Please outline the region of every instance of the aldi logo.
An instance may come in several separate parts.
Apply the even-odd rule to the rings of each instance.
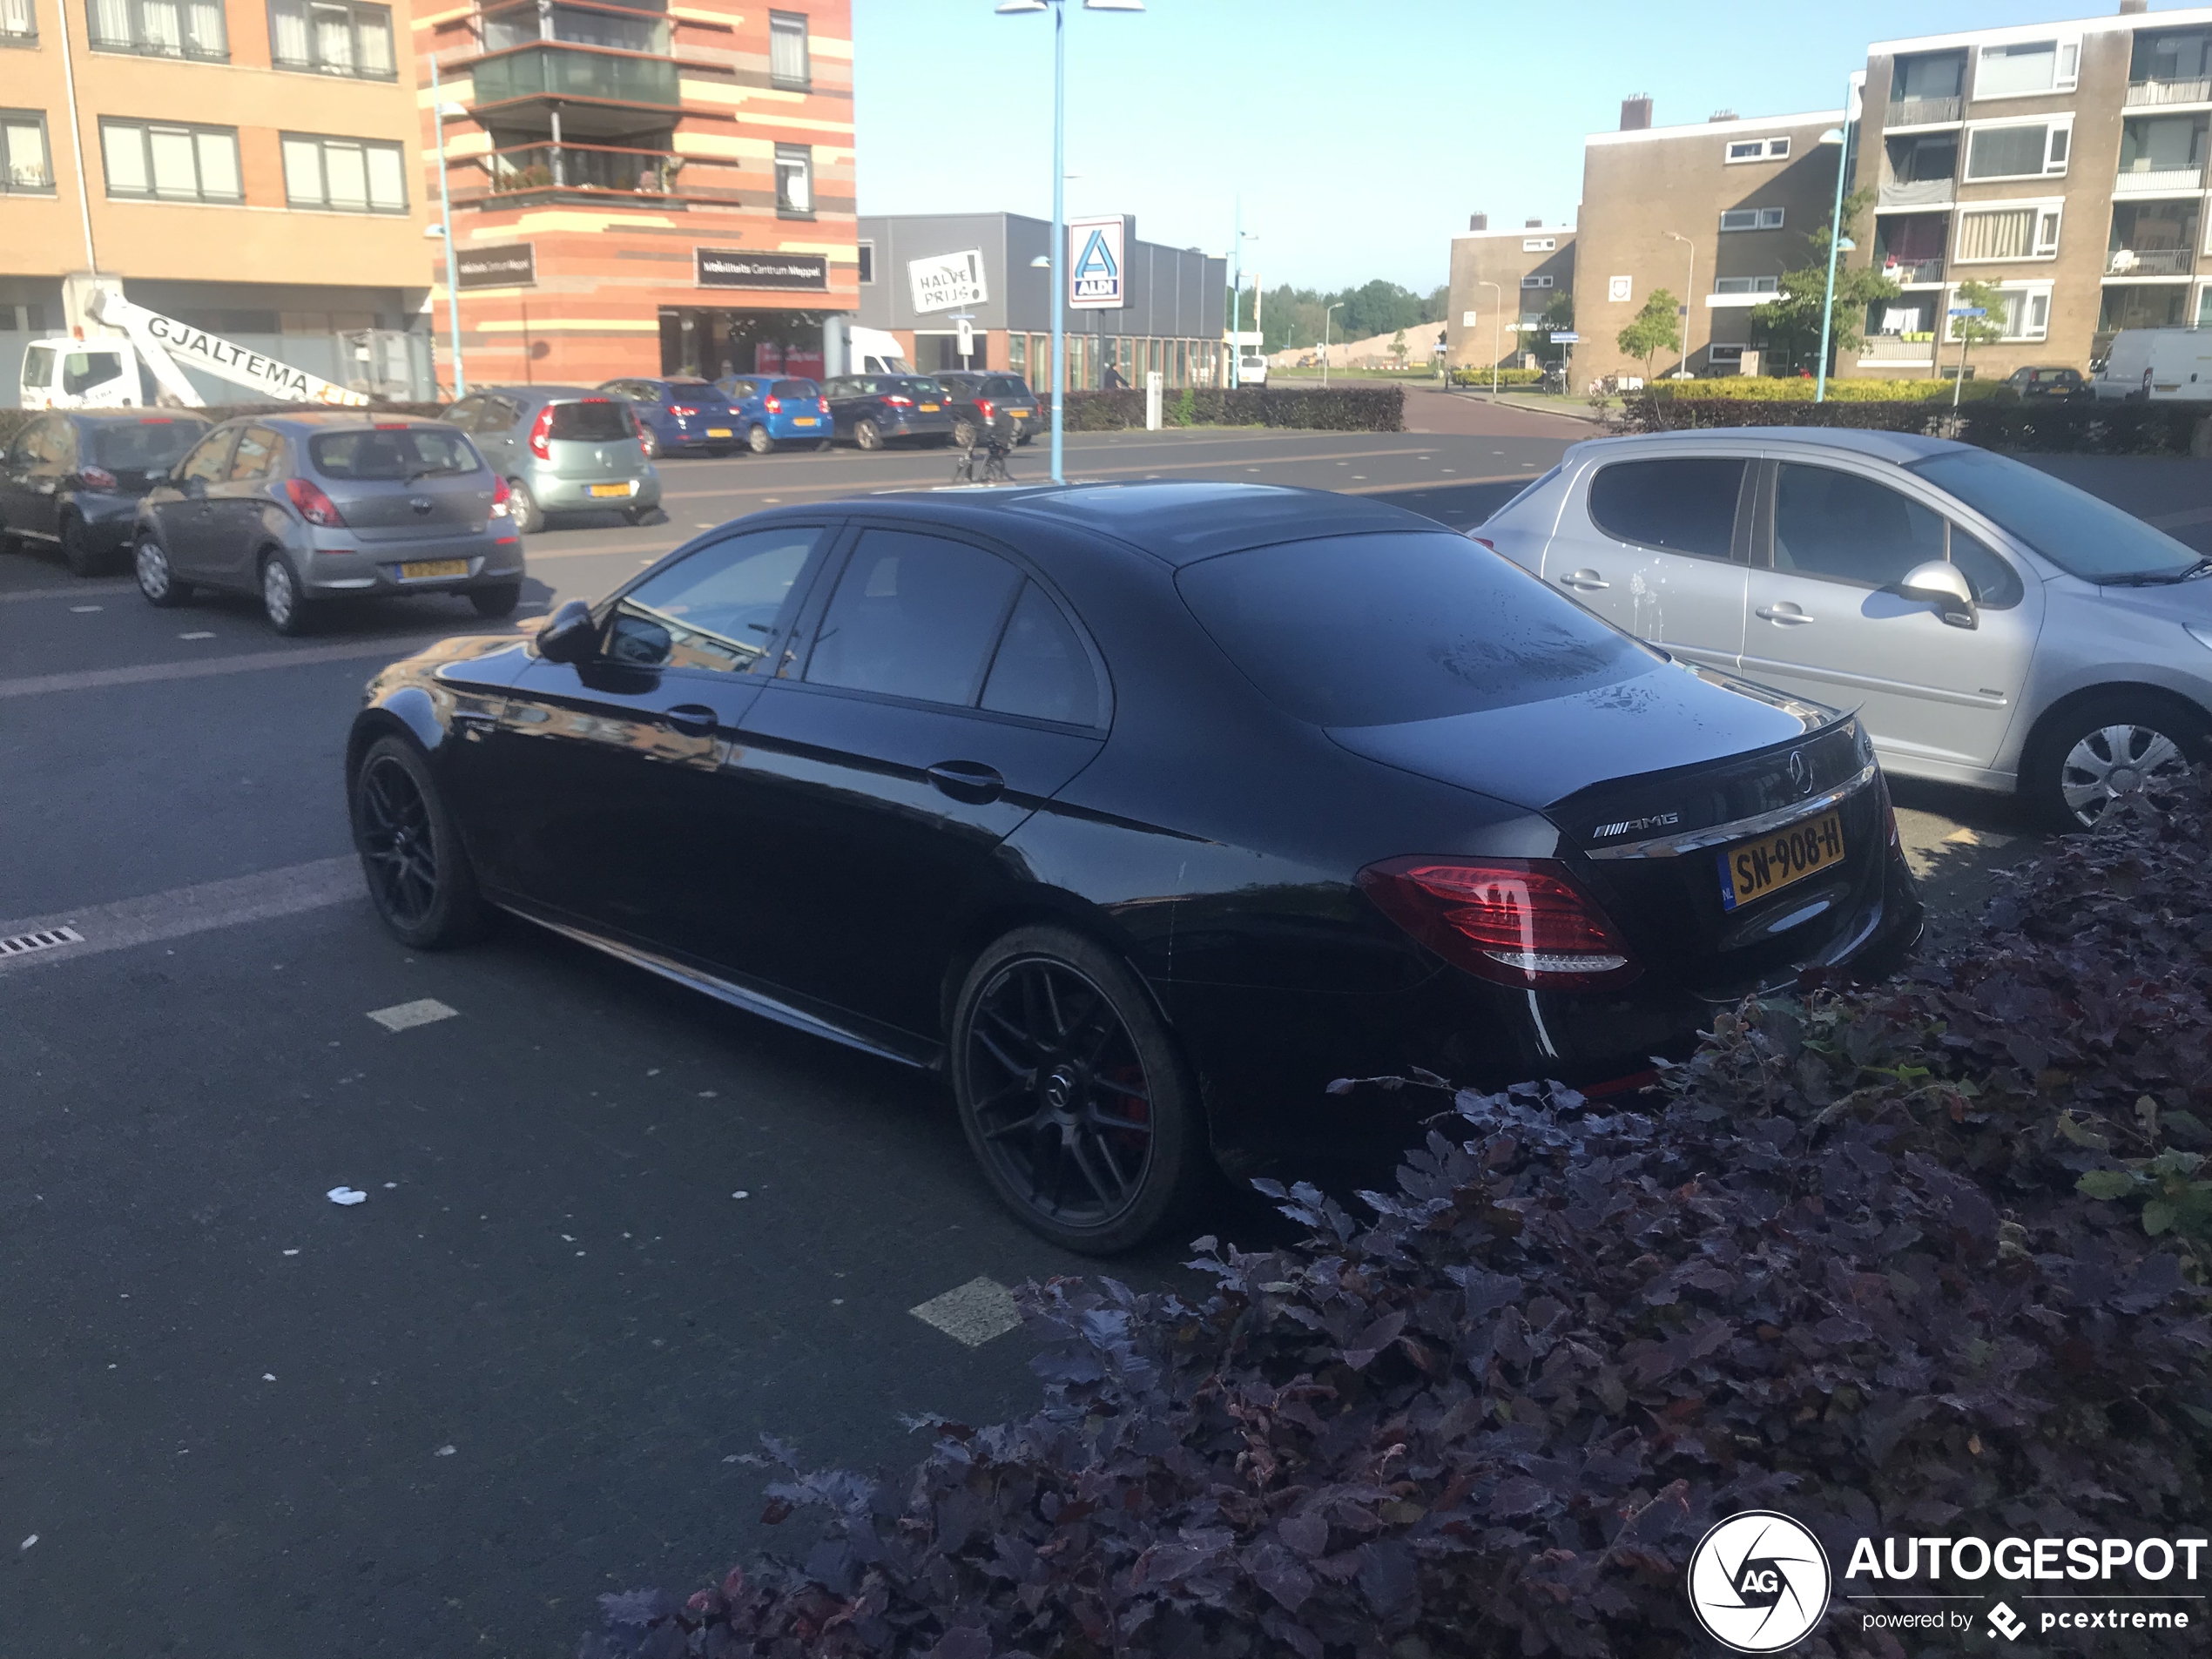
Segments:
[[[1126,221],[1122,216],[1072,220],[1067,225],[1067,305],[1075,309],[1120,309],[1126,306]]]

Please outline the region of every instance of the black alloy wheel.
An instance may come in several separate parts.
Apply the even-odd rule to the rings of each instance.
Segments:
[[[1064,1248],[1103,1256],[1132,1248],[1179,1217],[1203,1189],[1211,1168],[1196,1097],[1169,1033],[1131,972],[1095,941],[1062,928],[1017,929],[988,949],[971,969],[956,1005],[951,1055],[955,1093],[966,1135],[994,1188],[1025,1224]]]
[[[874,421],[864,417],[854,423],[853,433],[854,442],[860,449],[871,451],[881,448],[884,442],[880,429]]]
[[[84,519],[73,511],[64,517],[60,529],[60,546],[64,563],[72,574],[80,577],[89,577],[101,573],[107,566],[107,556],[94,546]]]
[[[395,735],[379,738],[368,749],[355,772],[349,793],[354,836],[373,903],[383,924],[403,943],[417,948],[440,948],[464,942],[481,928],[482,907],[464,849],[421,754],[405,739]]]

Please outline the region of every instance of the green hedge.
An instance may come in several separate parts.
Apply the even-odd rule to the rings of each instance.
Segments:
[[[1892,431],[1949,438],[1995,449],[2109,455],[2189,455],[2198,424],[2212,415],[2212,403],[2091,401],[2049,403],[1993,398],[1974,401],[1954,415],[1949,408],[1919,401],[1787,402],[1713,397],[1669,398],[1644,393],[1626,399],[1620,422],[1625,431],[1646,433],[1700,428],[1787,425]]]
[[[1403,431],[1404,390],[1399,386],[1369,384],[1350,386],[1215,388],[1185,388],[1163,395],[1163,419],[1169,426],[1227,425],[1331,430]],[[1075,431],[1108,431],[1144,427],[1145,393],[1133,389],[1119,391],[1076,391],[1068,395],[1065,429]]]
[[[1698,380],[1660,381],[1649,389],[1661,398],[1798,402],[1813,401],[1817,382],[1811,377],[1728,376]],[[1830,378],[1824,394],[1829,401],[1951,401],[1952,388],[1949,380]],[[1962,388],[1963,401],[2017,396],[2004,381],[1979,381],[1969,379]]]
[[[293,402],[257,402],[209,407],[192,412],[216,424],[239,416],[266,414],[297,414],[322,406]],[[7,447],[27,424],[47,411],[0,408],[0,449]],[[450,404],[446,402],[396,401],[374,403],[371,407],[375,412],[418,415],[436,415]],[[169,411],[157,409],[150,412],[158,414]]]
[[[1493,370],[1487,366],[1469,366],[1452,369],[1450,377],[1452,385],[1467,387],[1487,387],[1493,383]],[[1495,370],[1495,383],[1501,387],[1529,385],[1541,382],[1544,371],[1521,368],[1500,368]]]

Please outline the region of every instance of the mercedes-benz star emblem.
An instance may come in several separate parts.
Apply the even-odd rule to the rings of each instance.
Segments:
[[[1803,752],[1792,752],[1789,757],[1788,768],[1792,784],[1797,794],[1802,797],[1810,793],[1813,786],[1813,779],[1811,767]]]
[[[1817,1623],[1829,1605],[1831,1572],[1820,1541],[1801,1523],[1775,1512],[1752,1511],[1733,1515],[1713,1527],[1699,1543],[1690,1560],[1686,1588],[1699,1623],[1719,1642],[1740,1653],[1775,1653],[1801,1641]]]

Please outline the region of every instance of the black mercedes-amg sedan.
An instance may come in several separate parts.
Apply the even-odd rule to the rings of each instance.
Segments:
[[[1418,1103],[1404,1094],[1325,1092],[1332,1079],[1420,1069],[1484,1086],[1535,1077],[1616,1088],[1689,1044],[1717,1008],[1817,966],[1878,973],[1916,938],[1922,912],[1868,740],[1853,718],[1676,661],[1609,625],[1473,541],[1372,499],[1244,484],[1148,483],[883,495],[762,512],[696,537],[597,605],[564,604],[536,637],[450,640],[376,677],[347,745],[349,808],[371,894],[388,928],[411,948],[458,942],[496,906],[742,1008],[948,1077],[972,1145],[995,1190],[1036,1231],[1079,1251],[1117,1251],[1183,1218],[1213,1173],[1330,1176],[1406,1145]]]

